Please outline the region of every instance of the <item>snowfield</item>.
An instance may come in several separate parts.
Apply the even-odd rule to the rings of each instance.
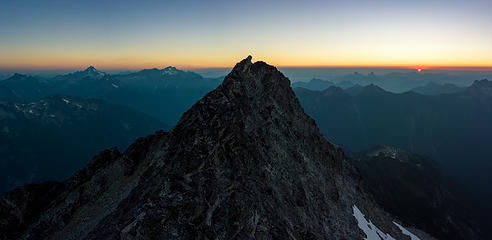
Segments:
[[[411,239],[412,240],[420,240],[419,238],[406,229],[402,226],[395,222],[393,222],[402,232],[405,235],[409,236]]]
[[[369,221],[365,218],[364,214],[360,211],[356,205],[353,205],[353,215],[356,219],[358,223],[358,227],[366,234],[366,238],[363,239],[368,240],[395,240],[392,236],[383,232],[378,228],[369,220]],[[413,240],[420,240],[420,239],[402,226],[395,222],[393,222],[402,232],[403,234],[408,236]]]

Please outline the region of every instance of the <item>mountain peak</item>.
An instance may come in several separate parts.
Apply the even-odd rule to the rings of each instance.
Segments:
[[[33,78],[33,76],[25,74],[19,73],[15,73],[10,77],[13,78]]]
[[[205,96],[187,112],[183,116],[180,122],[190,121],[194,122],[198,118],[202,116],[210,115],[210,105],[222,110],[229,109],[221,114],[231,116],[227,118],[235,119],[239,117],[238,121],[245,121],[242,119],[244,112],[261,111],[269,111],[272,115],[274,111],[297,111],[293,115],[304,114],[304,113],[297,100],[294,93],[290,87],[290,81],[279,71],[274,67],[260,61],[252,63],[250,55],[247,58],[239,62],[225,78],[220,86]],[[218,126],[207,126],[210,128],[215,128]],[[273,106],[276,108],[263,109]],[[311,121],[314,125],[312,118]]]
[[[27,75],[18,73],[14,73],[12,76],[4,80],[7,81],[12,81],[29,80],[35,80],[36,78],[30,75]]]
[[[486,79],[481,79],[483,80],[475,80],[472,85],[468,88],[468,91],[473,93],[474,94],[486,95],[488,96],[492,95],[492,81],[490,81]]]
[[[182,71],[180,69],[179,71],[176,67],[170,66],[167,67],[163,69],[162,70],[162,74],[165,75],[175,75]]]
[[[98,71],[95,67],[91,66],[89,66],[89,67],[84,70],[84,71],[89,72],[97,72]]]
[[[245,90],[263,91],[267,89],[280,88],[292,92],[290,88],[290,80],[286,78],[283,74],[274,67],[262,61],[253,62],[251,61],[252,57],[250,56],[237,63],[230,73],[225,78],[222,84],[223,87],[238,88]]]
[[[363,87],[361,93],[371,94],[378,93],[387,93],[387,91],[386,91],[380,87],[376,85],[371,83],[372,84],[366,85],[368,86]]]
[[[252,61],[252,57],[250,54],[249,56],[242,60],[238,63],[237,63],[233,69],[234,72],[234,70],[238,71],[242,71],[244,72],[247,68],[253,64]]]
[[[475,80],[472,85],[472,86],[482,88],[490,88],[491,84],[492,86],[492,81],[490,81],[486,79],[481,79],[483,80]]]
[[[335,86],[331,86],[322,91],[323,93],[323,95],[328,96],[339,95],[344,94],[344,90],[342,88]]]
[[[91,77],[95,77],[99,78],[104,76],[107,75],[103,72],[98,70],[93,66],[89,66],[89,67],[82,71],[81,71],[74,73],[77,74],[82,77],[86,77],[87,76]]]

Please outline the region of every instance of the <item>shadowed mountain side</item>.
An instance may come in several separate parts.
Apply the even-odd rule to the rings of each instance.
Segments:
[[[378,203],[387,211],[396,216],[406,224],[411,226],[415,226],[431,234],[439,239],[479,239],[477,226],[472,222],[468,207],[458,201],[450,186],[450,181],[442,173],[437,163],[429,159],[398,148],[387,146],[377,146],[366,151],[348,154],[361,174],[366,189],[375,196]]]
[[[87,99],[57,95],[26,104],[0,102],[0,192],[2,193],[16,186],[50,180],[63,180],[87,164],[89,159],[103,149],[116,146],[123,150],[139,137],[147,135],[165,127],[159,120],[125,107],[111,104],[101,100]]]

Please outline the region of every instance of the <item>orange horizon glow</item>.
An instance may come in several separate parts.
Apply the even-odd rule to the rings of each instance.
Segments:
[[[492,37],[490,9],[492,5],[491,1],[482,1],[471,4],[467,1],[436,1],[423,8],[418,4],[386,0],[380,4],[364,1],[312,1],[308,4],[302,1],[261,1],[261,8],[253,1],[218,1],[214,4],[202,1],[185,4],[180,1],[163,2],[154,4],[131,3],[124,1],[117,4],[108,4],[98,1],[99,11],[93,12],[89,4],[75,2],[49,5],[34,0],[32,5],[21,1],[13,1],[0,9],[0,24],[2,31],[0,38],[0,70],[66,70],[83,69],[91,65],[102,70],[133,70],[174,66],[181,69],[230,68],[248,55],[253,56],[253,61],[263,61],[280,68],[387,68],[437,70],[492,70]],[[112,11],[116,5],[129,11]],[[41,10],[52,11],[57,14],[44,14]]]
[[[36,60],[30,61],[26,60],[14,62],[0,60],[0,70],[6,71],[19,70],[71,70],[84,69],[91,65],[102,70],[136,70],[156,68],[160,69],[169,66],[173,66],[178,68],[187,70],[198,69],[217,69],[232,68],[236,63],[242,59],[237,57],[227,60],[223,57],[214,60],[213,62],[202,58],[198,59],[194,59],[178,58],[174,61],[170,60],[165,60],[151,59],[147,61],[141,57],[138,61],[130,61],[126,60],[120,61],[104,61],[93,59],[85,59],[73,62],[68,60],[62,62],[54,60]],[[392,69],[411,69],[415,70],[419,69],[426,70],[487,71],[492,71],[492,63],[488,64],[467,64],[463,63],[459,64],[435,64],[431,63],[415,64],[401,64],[396,63],[392,64],[384,63],[379,64],[361,63],[350,64],[346,63],[335,64],[333,60],[327,61],[329,64],[314,64],[311,59],[294,64],[290,63],[285,60],[276,60],[279,58],[257,57],[253,56],[253,62],[258,61],[263,61],[280,68],[369,68]],[[245,58],[248,54],[243,54]]]
[[[23,71],[21,70],[29,71],[33,70],[40,71],[59,71],[64,70],[68,71],[77,70],[83,70],[90,66],[94,66],[96,69],[103,70],[137,70],[157,68],[160,69],[170,66],[185,70],[216,69],[221,69],[232,68],[235,63],[231,63],[230,65],[210,66],[185,65],[179,64],[173,64],[146,64],[124,65],[120,65],[90,64],[82,64],[62,66],[63,65],[53,65],[45,66],[34,64],[36,65],[10,66],[0,66],[0,71]],[[416,70],[421,69],[422,71],[435,70],[473,71],[492,71],[492,65],[476,66],[478,65],[428,65],[424,66],[418,65],[345,65],[278,65],[272,64],[277,68],[325,68],[329,69],[330,68],[365,69],[401,69]]]

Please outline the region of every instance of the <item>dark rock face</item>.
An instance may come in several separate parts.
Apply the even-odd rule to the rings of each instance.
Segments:
[[[405,150],[389,146],[380,145],[363,152],[349,154],[354,164],[363,177],[363,184],[375,198],[378,203],[388,212],[398,217],[401,221],[410,226],[414,226],[440,239],[480,239],[478,227],[471,220],[469,208],[458,201],[455,196],[447,178],[442,173],[437,163],[425,157],[411,153]]]
[[[323,138],[312,119],[305,114],[291,89],[289,80],[273,67],[263,62],[251,63],[251,56],[237,64],[217,89],[209,93],[184,114],[178,124],[168,133],[161,132],[139,140],[122,154],[110,149],[95,157],[88,166],[63,183],[48,185],[41,195],[48,199],[37,206],[28,205],[38,193],[27,186],[8,193],[1,202],[0,212],[3,219],[18,219],[0,222],[0,231],[3,238],[40,239],[287,239],[361,239],[365,237],[352,214],[354,203],[379,228],[397,239],[407,239],[393,223],[388,214],[381,210],[359,186],[359,176],[342,152]],[[30,217],[26,217],[30,209],[35,209]],[[14,228],[18,222],[23,224]]]

